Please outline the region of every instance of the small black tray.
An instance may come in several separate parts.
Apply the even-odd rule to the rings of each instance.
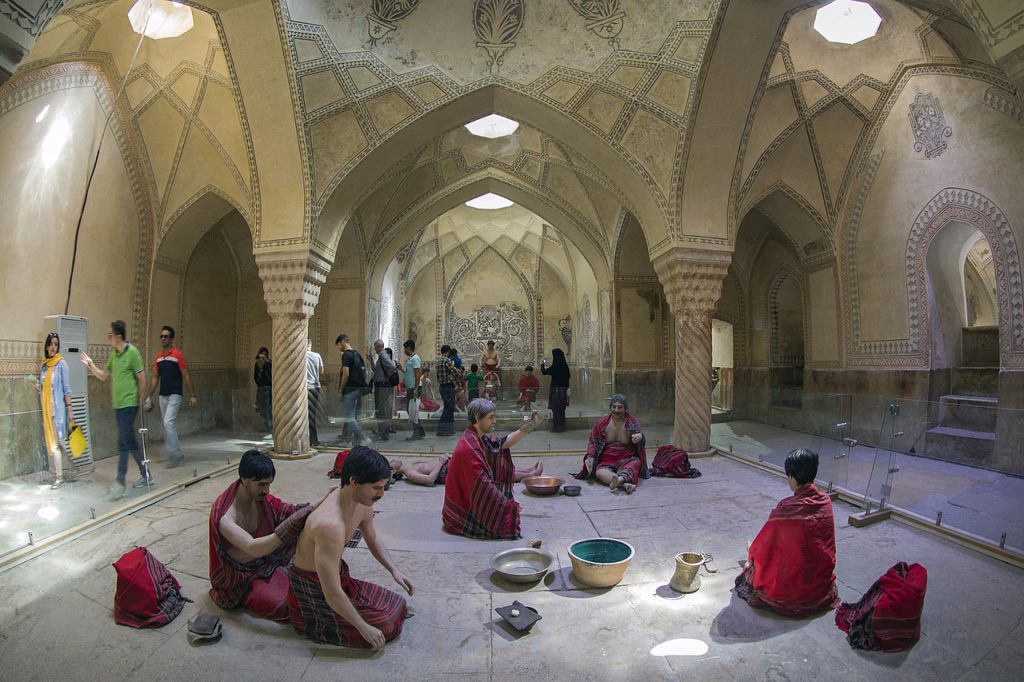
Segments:
[[[542,619],[537,610],[523,604],[518,601],[514,601],[510,606],[496,608],[495,611],[508,623],[516,630],[522,632],[528,632],[538,621]],[[513,609],[518,609],[520,613],[517,617],[511,614]]]

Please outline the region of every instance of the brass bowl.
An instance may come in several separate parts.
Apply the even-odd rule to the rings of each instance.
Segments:
[[[568,552],[573,569],[573,574],[578,581],[592,587],[604,588],[616,585],[622,580],[635,554],[635,550],[630,544],[620,540],[607,538],[592,538],[579,541],[571,545]]]
[[[536,582],[544,578],[549,569],[555,564],[555,556],[547,550],[521,547],[502,551],[492,556],[490,563],[493,570],[506,580],[515,583],[527,584]]]
[[[535,495],[556,495],[564,482],[562,478],[551,476],[534,476],[523,479],[522,482],[529,492]]]

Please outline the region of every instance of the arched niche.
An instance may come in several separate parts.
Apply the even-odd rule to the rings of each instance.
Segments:
[[[735,343],[734,336],[734,324],[717,318],[712,318],[712,385],[711,404],[713,416],[716,412],[726,413],[732,410],[733,404],[734,370],[735,369],[734,352]]]
[[[982,276],[968,258],[972,251],[981,244],[977,251],[991,252],[987,241],[973,225],[953,220],[939,230],[928,245],[927,264],[931,367],[935,369],[963,366],[980,366],[997,367],[999,362],[999,324],[980,325],[972,324],[972,307],[977,318],[977,305],[984,305],[990,318],[993,316],[995,291],[988,293]]]
[[[177,329],[176,343],[185,352],[200,391],[226,391],[249,386],[250,382],[239,383],[238,369],[249,369],[257,348],[271,345],[271,327],[263,296],[263,289],[254,258],[250,226],[234,204],[210,187],[206,192],[193,198],[174,218],[160,240],[152,270],[150,306],[150,336],[155,339],[161,325],[169,324]]]
[[[966,306],[963,285],[963,261],[980,232],[985,238],[991,251],[998,306],[998,367],[1024,367],[1024,286],[1021,276],[1020,257],[1013,231],[1000,209],[987,197],[966,189],[946,188],[932,198],[917,217],[908,238],[906,263],[908,288],[909,339],[906,343],[907,352],[925,357],[932,368],[953,367],[960,362],[962,349],[961,331],[966,322]]]
[[[798,273],[783,267],[772,282],[767,295],[767,307],[769,318],[769,380],[772,394],[771,401],[774,406],[799,408],[802,403],[804,360],[805,314],[803,293]]]

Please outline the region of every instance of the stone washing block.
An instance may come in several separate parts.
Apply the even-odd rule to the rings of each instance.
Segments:
[[[930,429],[926,435],[924,456],[936,459],[986,468],[992,468],[994,464],[995,433],[952,428],[940,426]]]
[[[987,396],[972,396],[946,395],[940,397],[939,426],[985,432],[995,432],[997,420],[999,402],[998,398]]]

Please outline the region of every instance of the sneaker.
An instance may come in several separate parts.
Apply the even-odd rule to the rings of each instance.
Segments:
[[[169,462],[167,463],[166,468],[175,468],[186,464],[187,460],[184,456],[178,457],[171,458]]]
[[[138,489],[143,488],[154,485],[153,477],[151,475],[148,480],[148,482],[146,477],[140,476],[141,477],[132,484],[132,488]]]
[[[56,478],[49,488],[52,490],[56,490],[63,486],[64,482],[62,478]]]
[[[127,490],[125,484],[122,482],[116,481],[111,487],[109,491],[109,495],[111,499],[116,500],[124,498],[127,494]]]

